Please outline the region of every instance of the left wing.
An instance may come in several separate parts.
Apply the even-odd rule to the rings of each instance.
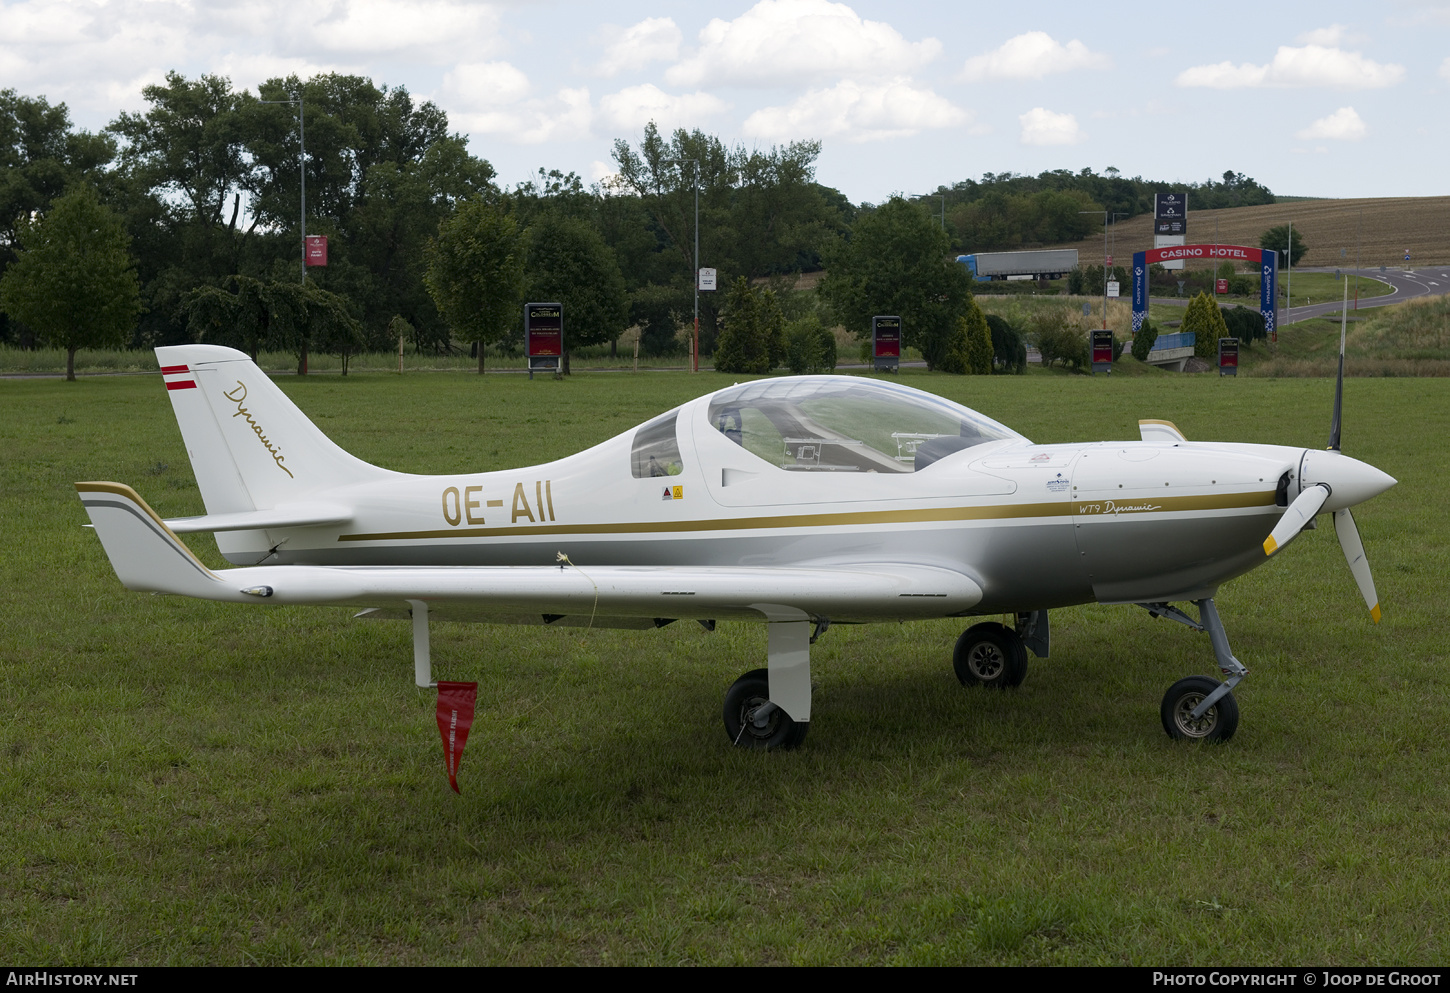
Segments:
[[[846,564],[809,568],[637,566],[576,566],[566,561],[557,566],[259,566],[213,571],[203,565],[135,491],[121,483],[93,482],[75,484],[118,577],[130,589],[241,603],[320,604],[396,608],[408,599],[435,602],[512,619],[507,615],[644,618],[763,618],[762,606],[788,606],[818,617],[857,621],[950,616],[968,611],[982,599],[981,586],[963,573],[938,567],[901,563]]]

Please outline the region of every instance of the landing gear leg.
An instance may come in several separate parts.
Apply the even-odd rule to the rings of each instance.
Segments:
[[[420,600],[408,600],[412,621],[415,674],[415,684],[422,689],[435,688],[437,684],[432,680],[428,613],[427,602]]]
[[[764,749],[792,749],[802,744],[809,726],[811,702],[809,655],[812,625],[809,616],[797,609],[772,605],[755,605],[754,609],[764,613],[769,623],[768,646],[768,668],[753,670],[740,677],[726,694],[723,716],[726,733],[736,746]]]
[[[1231,692],[1248,673],[1248,669],[1232,654],[1226,634],[1212,598],[1194,601],[1199,611],[1199,622],[1195,624],[1190,618],[1166,604],[1142,604],[1155,616],[1165,616],[1208,633],[1220,671],[1227,677],[1222,683],[1205,676],[1188,677],[1174,684],[1165,696],[1160,707],[1160,714],[1165,730],[1172,738],[1227,741],[1234,734],[1238,721],[1238,706]]]

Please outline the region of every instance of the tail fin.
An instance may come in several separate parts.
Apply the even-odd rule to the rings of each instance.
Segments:
[[[265,510],[296,501],[317,491],[396,475],[353,457],[327,438],[243,352],[221,346],[197,344],[159,347],[155,349],[208,515]]]
[[[75,486],[117,575],[127,588],[140,591],[171,593],[206,598],[218,598],[219,589],[226,585],[187,548],[133,489],[126,485],[110,482],[79,482]]]

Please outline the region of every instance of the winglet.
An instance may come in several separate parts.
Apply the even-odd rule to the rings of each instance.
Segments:
[[[131,487],[116,482],[77,482],[76,488],[114,569],[121,582],[131,590],[180,594],[201,597],[215,596],[220,578],[205,566]]]

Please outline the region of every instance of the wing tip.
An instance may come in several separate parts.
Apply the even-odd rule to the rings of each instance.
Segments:
[[[1263,548],[1266,556],[1271,556],[1278,550],[1278,545],[1272,535],[1263,540]]]
[[[1381,612],[1379,604],[1377,602],[1371,607],[1370,612],[1373,623],[1377,624],[1380,623],[1381,617]]]

